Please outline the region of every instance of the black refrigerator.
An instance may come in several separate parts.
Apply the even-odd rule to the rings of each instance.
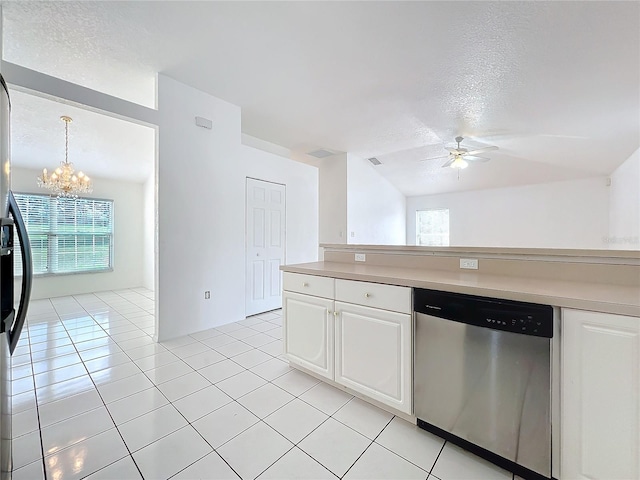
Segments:
[[[10,103],[8,90],[4,78],[0,75],[0,213],[0,279],[0,480],[11,479],[12,463],[11,390],[11,358],[20,337],[26,316],[31,291],[32,271],[31,250],[25,226],[11,189],[10,132]],[[14,249],[20,241],[22,256],[22,279],[16,311],[14,291]]]

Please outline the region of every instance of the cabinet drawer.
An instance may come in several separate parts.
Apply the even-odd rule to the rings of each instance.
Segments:
[[[284,272],[283,281],[283,289],[287,291],[296,292],[321,297],[333,299],[334,295],[334,278]]]
[[[349,303],[377,308],[404,313],[411,313],[411,289],[406,287],[348,280],[336,279],[336,300]]]

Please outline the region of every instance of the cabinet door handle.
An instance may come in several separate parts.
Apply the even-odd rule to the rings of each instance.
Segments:
[[[339,312],[335,311],[333,313],[334,317],[337,317],[339,314]]]
[[[302,285],[304,287],[308,287],[308,283],[307,282],[303,282]]]
[[[368,293],[366,293],[364,294],[365,298],[369,298],[371,295]]]

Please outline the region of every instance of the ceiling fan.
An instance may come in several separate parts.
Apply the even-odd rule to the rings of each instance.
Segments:
[[[444,156],[436,157],[429,159],[429,160],[448,157],[448,161],[441,167],[450,167],[456,169],[463,169],[467,167],[469,162],[485,162],[491,159],[477,155],[479,154],[498,149],[498,146],[490,146],[478,148],[471,150],[460,146],[460,144],[464,139],[460,136],[455,138],[458,147],[445,147],[450,153]]]

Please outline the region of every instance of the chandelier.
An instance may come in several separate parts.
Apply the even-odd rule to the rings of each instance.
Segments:
[[[73,164],[68,161],[68,154],[69,124],[73,119],[65,115],[59,118],[65,123],[65,160],[61,162],[59,167],[49,176],[47,169],[43,169],[42,174],[38,179],[38,186],[49,190],[59,197],[77,198],[79,193],[92,193],[92,186],[90,178],[82,172],[74,173]]]

